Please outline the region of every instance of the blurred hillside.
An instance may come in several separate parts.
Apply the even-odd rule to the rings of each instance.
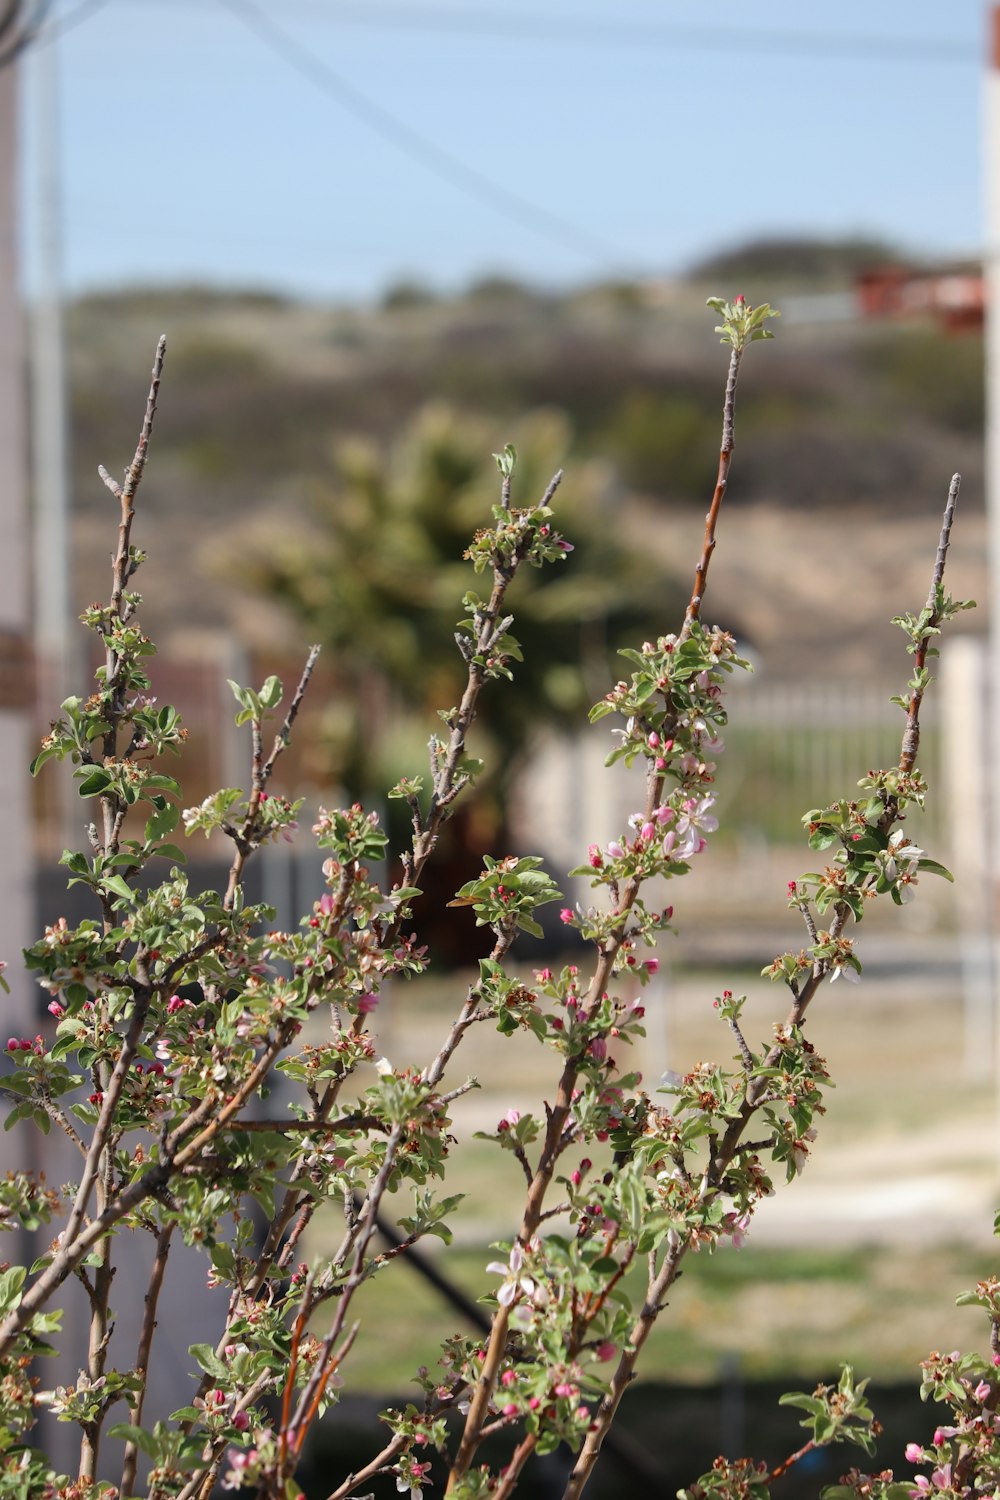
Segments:
[[[716,463],[725,354],[714,336],[706,295],[738,291],[787,309],[774,343],[748,356],[738,397],[736,461],[705,614],[739,630],[769,672],[786,677],[814,668],[835,639],[839,674],[875,651],[899,660],[887,616],[920,603],[950,473],[963,472],[963,514],[950,567],[955,591],[982,595],[982,342],[979,334],[950,334],[927,322],[811,321],[818,294],[850,287],[852,271],[880,253],[875,246],[793,247],[778,241],[719,257],[684,280],[645,286],[607,285],[548,295],[494,277],[447,301],[417,286],[398,286],[373,308],[302,305],[263,294],[228,294],[195,288],[85,298],[71,308],[68,327],[72,396],[76,601],[80,607],[106,589],[107,495],[95,474],[99,461],[115,471],[132,451],[136,404],[159,332],[168,335],[168,358],[139,538],[156,559],[143,578],[147,626],[164,647],[188,648],[203,627],[233,627],[253,646],[299,645],[301,634],[281,611],[248,593],[232,573],[231,556],[262,521],[292,528],[306,524],[313,495],[330,484],[335,448],[360,434],[384,446],[430,401],[477,420],[485,437],[483,459],[516,435],[524,416],[545,407],[564,414],[570,436],[560,506],[566,533],[573,535],[574,467],[601,462],[608,533],[631,540],[675,594],[687,589]]]

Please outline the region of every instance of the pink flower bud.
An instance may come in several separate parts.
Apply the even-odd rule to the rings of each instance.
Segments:
[[[52,1001],[47,1007],[48,1012],[57,1019],[61,1018],[65,1014],[64,1009],[57,1001]]]
[[[913,1463],[918,1463],[922,1461],[923,1453],[922,1447],[917,1442],[910,1442],[906,1444],[905,1453],[905,1457],[908,1462]]]
[[[574,914],[571,908],[565,907],[560,910],[560,919],[563,924],[570,924],[574,919]]]
[[[991,1393],[991,1385],[985,1380],[980,1380],[975,1389],[974,1394],[977,1400],[981,1401],[985,1401]]]
[[[607,1362],[614,1358],[617,1351],[617,1345],[612,1341],[606,1340],[597,1345],[596,1353],[598,1360],[602,1362]]]
[[[7,1044],[6,1044],[8,1052],[15,1052],[19,1050],[19,1042],[17,1038],[12,1037],[8,1039]]]
[[[649,748],[654,750],[660,748],[661,744],[660,735],[654,731],[648,735],[647,742]]]
[[[599,848],[596,844],[590,844],[588,852],[588,857],[591,867],[598,869],[602,868],[603,861],[603,857]]]
[[[541,1404],[540,1398],[536,1396],[529,1397],[528,1406],[532,1411],[537,1410]]]
[[[518,1406],[514,1403],[507,1403],[502,1409],[503,1415],[509,1417],[516,1416],[518,1412]]]
[[[653,975],[657,973],[660,966],[660,962],[658,958],[653,957],[645,961],[645,968],[648,974]]]
[[[244,1410],[236,1412],[233,1416],[233,1425],[239,1431],[245,1431],[249,1426],[250,1421],[249,1414]]]
[[[512,1369],[505,1370],[500,1378],[500,1383],[504,1388],[508,1388],[517,1381],[517,1373]]]

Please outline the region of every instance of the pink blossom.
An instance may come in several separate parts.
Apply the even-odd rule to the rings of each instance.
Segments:
[[[617,1346],[613,1341],[605,1340],[599,1343],[595,1352],[598,1360],[602,1362],[607,1362],[614,1358],[617,1351]]]
[[[624,853],[622,846],[619,841],[611,841],[608,845],[608,854],[614,859],[622,858]]]
[[[512,1369],[505,1370],[500,1378],[500,1383],[503,1387],[508,1388],[516,1382],[518,1378],[516,1371]]]
[[[12,1037],[8,1039],[7,1044],[6,1044],[8,1052],[15,1052],[19,1050],[19,1042],[17,1038]]]
[[[564,1382],[559,1384],[555,1387],[555,1394],[557,1397],[570,1398],[576,1394],[576,1387],[569,1383]]]
[[[654,731],[648,735],[647,742],[648,747],[654,750],[660,748],[661,744],[660,735]]]
[[[905,1453],[905,1457],[908,1462],[913,1463],[918,1463],[922,1461],[923,1457],[923,1449],[917,1442],[910,1442],[906,1444]]]
[[[589,1049],[592,1057],[599,1061],[603,1061],[607,1055],[607,1043],[602,1037],[594,1037],[591,1042]]]
[[[991,1392],[991,1385],[985,1380],[981,1380],[974,1389],[974,1394],[977,1400],[984,1401],[988,1398]]]
[[[563,924],[570,924],[574,919],[574,914],[571,908],[565,907],[560,910],[560,919]]]
[[[644,966],[648,974],[653,975],[657,973],[660,966],[660,962],[658,958],[654,957],[646,960]]]
[[[248,1413],[244,1410],[234,1413],[232,1420],[234,1427],[239,1431],[247,1430],[250,1420]]]
[[[176,1013],[187,1006],[190,1003],[177,994],[173,994],[167,1002],[167,1013],[172,1015]]]
[[[642,825],[641,836],[644,842],[648,843],[652,841],[655,835],[656,827],[653,822],[648,821]]]
[[[47,1011],[57,1019],[61,1018],[65,1014],[64,1009],[58,1002],[52,1001],[47,1007]]]
[[[502,1409],[502,1415],[509,1417],[516,1416],[519,1409],[516,1403],[511,1402],[505,1405]]]
[[[603,862],[603,857],[599,848],[596,844],[590,844],[588,851],[588,859],[591,866],[596,869],[601,869]]]
[[[376,993],[370,991],[365,993],[359,998],[357,1006],[359,1015],[364,1015],[374,1011],[377,1007],[380,999]]]

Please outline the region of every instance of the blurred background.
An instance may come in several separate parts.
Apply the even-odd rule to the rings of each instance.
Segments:
[[[996,16],[981,0],[843,3],[822,13],[786,2],[539,0],[533,7],[447,0],[3,0],[0,19],[0,736],[5,774],[0,939],[12,973],[11,1030],[37,1030],[39,1005],[12,958],[42,924],[72,913],[55,861],[82,833],[56,769],[33,789],[14,776],[67,692],[85,690],[88,644],[75,616],[106,592],[116,509],[95,468],[116,472],[131,458],[157,336],[168,335],[165,377],[135,535],[152,559],[140,578],[158,698],[179,704],[192,732],[182,775],[186,804],[246,779],[246,746],[231,733],[227,679],[294,678],[313,639],[326,648],[281,788],[308,803],[360,797],[392,818],[384,787],[424,768],[426,738],[460,682],[452,634],[471,575],[460,554],[495,496],[494,450],[516,444],[518,498],[533,500],[560,466],[559,523],[576,549],[555,576],[519,581],[511,601],[526,665],[486,703],[473,749],[489,762],[480,793],[455,820],[419,923],[434,967],[378,1011],[379,1047],[396,1061],[427,1059],[483,938],[441,908],[486,852],[542,852],[556,877],[622,829],[639,793],[602,769],[607,725],[586,731],[586,710],[621,673],[615,649],[676,626],[687,598],[717,461],[726,362],[705,297],[739,293],[782,309],[775,343],[749,352],[738,392],[735,463],[704,615],[736,633],[756,672],[734,686],[718,781],[720,828],[692,875],[671,890],[679,933],[664,940],[641,1064],[649,1076],[730,1050],[710,1007],[722,987],[747,991],[761,1037],[782,1012],[782,997],[757,976],[775,952],[803,941],[785,909],[785,883],[813,863],[800,834],[802,812],[852,790],[867,768],[896,760],[908,658],[890,616],[923,605],[950,474],[964,475],[948,577],[952,593],[981,601],[951,629],[920,752],[932,802],[907,831],[961,877],[954,888],[926,877],[912,906],[867,919],[859,938],[863,985],[829,992],[810,1025],[839,1085],[804,1180],[763,1207],[744,1251],[694,1262],[657,1339],[631,1417],[637,1448],[606,1463],[608,1494],[628,1475],[667,1495],[723,1449],[777,1459],[798,1441],[794,1414],[771,1414],[775,1389],[831,1377],[847,1357],[885,1386],[886,1465],[935,1418],[893,1405],[924,1354],[982,1332],[952,1296],[986,1273],[1000,1145],[993,915],[999,823],[992,792],[994,486],[995,311]],[[403,1270],[380,1285],[350,1371],[351,1422],[328,1422],[316,1470],[433,1352],[460,1312]],[[471,1297],[484,1290],[487,1243],[511,1231],[519,1184],[476,1142],[464,1166],[468,1202],[452,1272]],[[455,1123],[463,1138],[552,1088],[550,1059],[523,1047],[500,1075],[485,1035],[467,1064],[485,1083]],[[320,890],[319,864],[304,841],[264,853],[252,878],[288,926]],[[225,851],[192,846],[193,879],[208,881]],[[527,967],[564,956],[556,931],[519,958]],[[801,1482],[810,1494],[851,1462],[839,1453]]]

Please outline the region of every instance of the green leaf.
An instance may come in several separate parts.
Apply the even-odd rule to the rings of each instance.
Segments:
[[[123,899],[131,905],[135,900],[135,893],[121,875],[114,874],[104,877],[102,884],[103,889]]]
[[[81,797],[90,797],[104,793],[111,783],[111,778],[108,772],[102,767],[95,767],[90,769],[88,774],[84,775],[78,786],[78,792]]]
[[[107,1433],[109,1437],[133,1443],[150,1458],[156,1460],[160,1455],[160,1444],[155,1436],[144,1428],[124,1423],[119,1423],[109,1428]]]
[[[182,865],[186,863],[186,855],[177,845],[170,843],[162,843],[149,851],[150,857],[161,857],[173,860]]]
[[[160,793],[148,798],[155,810],[148,818],[145,827],[145,842],[150,843],[156,842],[176,827],[180,817],[180,808]]]
[[[0,1274],[0,1315],[4,1315],[16,1308],[21,1302],[21,1290],[26,1274],[26,1269],[22,1266],[12,1266]]]
[[[43,765],[50,759],[57,757],[62,758],[65,752],[61,745],[52,745],[43,748],[30,763],[29,771],[32,777],[36,776]]]
[[[224,1362],[217,1357],[212,1346],[208,1344],[194,1344],[189,1347],[189,1352],[204,1372],[220,1382],[228,1379],[229,1372]]]

